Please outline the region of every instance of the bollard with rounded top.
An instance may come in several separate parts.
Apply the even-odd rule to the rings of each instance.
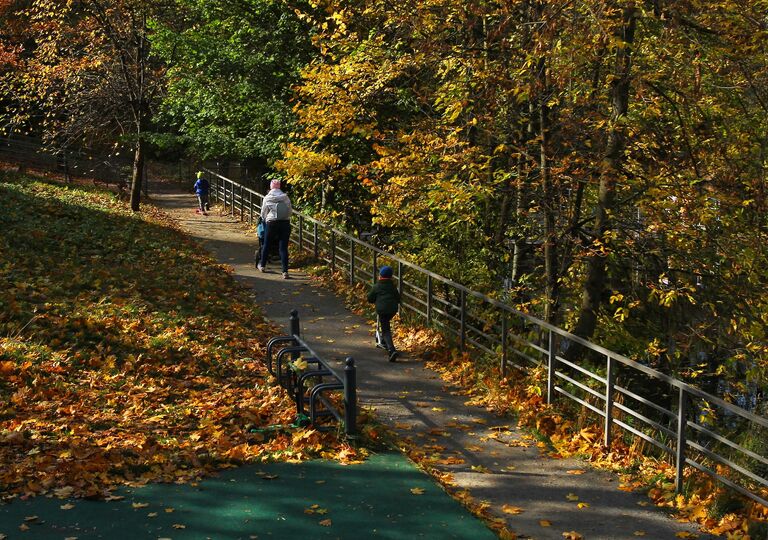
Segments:
[[[300,334],[300,328],[298,311],[294,309],[290,312],[289,321],[289,334],[299,336]]]
[[[299,312],[295,309],[290,312],[289,321],[289,332],[290,336],[300,337],[300,322],[298,313]],[[291,359],[295,361],[300,357],[300,353],[294,351],[291,355]]]
[[[345,358],[344,377],[344,397],[345,431],[348,438],[354,438],[356,435],[356,411],[357,407],[356,390],[356,369],[354,359],[350,357]]]

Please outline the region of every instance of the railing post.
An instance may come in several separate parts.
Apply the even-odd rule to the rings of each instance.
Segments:
[[[253,224],[254,211],[253,204],[253,193],[254,192],[250,191],[248,192],[249,196],[249,204],[248,202],[249,210],[249,224]]]
[[[681,386],[679,389],[677,428],[676,468],[675,487],[677,493],[681,493],[683,489],[684,475],[686,438],[687,416],[687,402],[685,389]]]
[[[241,184],[240,187],[240,221],[242,222],[244,219],[245,204],[244,201],[244,188]]]
[[[404,288],[403,270],[403,266],[402,261],[398,261],[398,291],[401,298],[402,300]]]
[[[376,284],[377,280],[378,260],[378,254],[376,250],[372,250],[372,280],[373,284]]]
[[[331,268],[332,272],[335,272],[336,252],[336,243],[334,230],[331,228],[330,232],[331,236],[330,238],[331,264]]]
[[[319,247],[318,230],[318,226],[317,222],[313,222],[313,240],[314,244],[313,247],[313,255],[315,260],[317,260],[319,256]]]
[[[604,445],[607,450],[610,450],[612,440],[612,417],[614,405],[613,401],[614,395],[615,373],[615,362],[610,355],[606,355],[607,361],[606,379],[605,410],[604,441]]]
[[[299,213],[299,222],[298,226],[299,230],[298,229],[299,242],[298,240],[299,246],[299,251],[303,251],[303,215]]]
[[[460,289],[460,348],[463,352],[465,350],[466,340],[466,293],[464,289]]]
[[[508,342],[507,336],[508,330],[508,315],[506,310],[502,310],[501,331],[501,359],[500,372],[502,378],[506,378],[507,363],[508,357],[508,350],[507,346]]]
[[[230,182],[231,184],[231,199],[230,197],[231,203],[231,213],[232,217],[235,217],[235,186],[234,182]]]
[[[354,240],[350,238],[350,256],[349,267],[350,281],[350,285],[354,285],[355,269],[355,245]]]
[[[432,324],[432,306],[433,298],[432,287],[433,287],[431,274],[430,276],[428,273],[427,278],[427,324],[428,326]]]
[[[222,181],[223,200],[222,203],[223,207],[223,211],[226,212],[227,208],[227,190],[226,183]]]
[[[548,339],[548,364],[547,387],[547,404],[551,404],[554,402],[555,392],[555,377],[556,355],[556,342],[555,333],[551,330],[549,330]]]
[[[356,369],[353,357],[348,357],[345,359],[344,376],[344,395],[345,417],[345,432],[348,437],[353,437],[356,432],[356,411],[357,407],[356,384]]]

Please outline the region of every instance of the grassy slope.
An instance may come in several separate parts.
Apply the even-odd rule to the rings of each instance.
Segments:
[[[264,442],[262,435],[248,433],[247,427],[291,423],[295,409],[282,392],[269,384],[262,362],[264,342],[275,334],[255,308],[246,291],[238,287],[222,266],[216,264],[160,213],[147,206],[141,214],[134,214],[109,194],[83,188],[62,186],[0,172],[0,350],[0,490],[9,493],[30,494],[62,489],[83,496],[103,496],[114,483],[190,480],[214,468],[256,459],[298,459],[311,455],[334,456],[337,442],[313,432],[279,435]]]

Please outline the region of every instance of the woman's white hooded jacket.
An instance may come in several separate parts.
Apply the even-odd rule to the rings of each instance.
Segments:
[[[292,212],[292,207],[290,199],[281,189],[271,189],[264,198],[262,204],[261,215],[264,221],[268,222],[278,220],[289,220]]]

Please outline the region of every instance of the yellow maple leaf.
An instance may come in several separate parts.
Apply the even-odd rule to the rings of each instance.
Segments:
[[[567,532],[563,532],[562,535],[566,540],[583,540],[583,536],[579,533],[575,531],[569,531]]]
[[[425,490],[422,488],[417,488],[412,488],[411,487],[410,492],[415,495],[420,495],[424,494]]]
[[[505,513],[515,515],[522,513],[525,509],[507,504],[502,505],[502,511]]]
[[[565,497],[570,501],[578,501],[579,499],[578,495],[572,494],[574,493],[570,493]]]

